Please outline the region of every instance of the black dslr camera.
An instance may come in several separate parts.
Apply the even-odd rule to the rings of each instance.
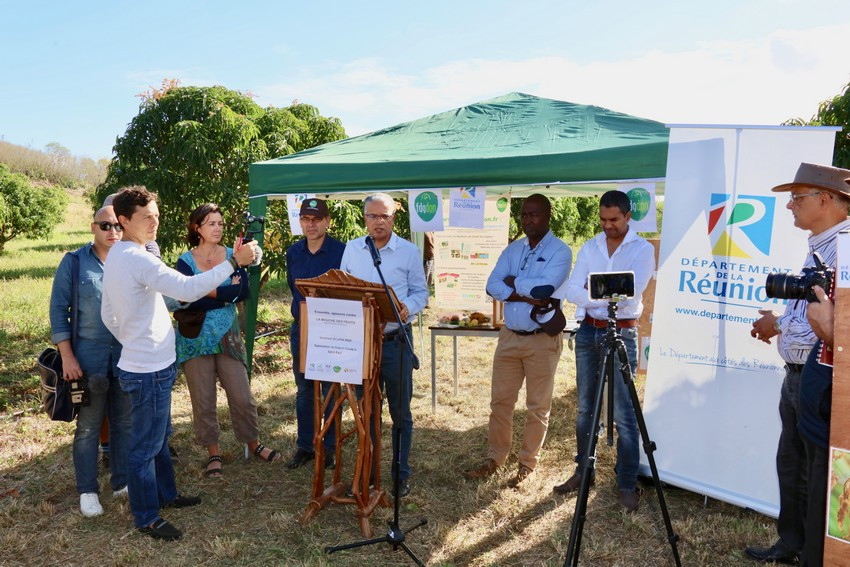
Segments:
[[[826,293],[830,291],[834,270],[824,264],[819,253],[813,252],[813,258],[815,263],[814,267],[803,268],[800,275],[790,274],[769,274],[766,279],[765,288],[766,295],[770,298],[800,300],[804,299],[811,303],[819,301],[812,288],[816,285],[820,286]]]
[[[634,286],[634,271],[622,272],[592,273],[588,274],[588,278],[587,287],[590,299],[598,299],[608,300],[616,298],[627,298],[634,297],[635,293]]]
[[[72,405],[76,407],[90,406],[90,391],[88,385],[88,379],[84,373],[83,376],[78,379],[72,380],[69,381],[69,392]]]
[[[264,226],[265,218],[262,216],[255,216],[249,211],[244,211],[244,223],[245,227],[243,231],[242,243],[244,244],[254,240],[254,235],[262,233]]]

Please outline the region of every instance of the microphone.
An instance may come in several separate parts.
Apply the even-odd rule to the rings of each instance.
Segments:
[[[374,265],[377,266],[381,264],[381,259],[380,254],[375,245],[373,238],[369,235],[366,235],[365,241],[370,253],[373,260]]]

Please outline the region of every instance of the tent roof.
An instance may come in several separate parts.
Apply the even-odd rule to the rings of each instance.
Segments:
[[[531,193],[530,185],[579,184],[580,189],[588,189],[583,184],[617,180],[660,179],[666,174],[668,131],[663,124],[598,107],[542,98],[520,93],[511,94],[387,128],[368,134],[318,146],[295,154],[252,164],[250,168],[250,197],[281,196],[294,193],[330,194],[344,192],[364,195],[372,192],[467,186],[517,186],[513,193]],[[568,194],[566,185],[556,194]]]

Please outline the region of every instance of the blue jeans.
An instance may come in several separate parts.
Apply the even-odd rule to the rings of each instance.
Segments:
[[[606,329],[600,329],[582,321],[575,342],[578,400],[578,410],[576,422],[577,454],[575,461],[581,465],[593,428],[592,415],[599,379],[599,368],[603,354],[600,343],[606,333]],[[620,490],[634,491],[636,486],[639,458],[639,435],[636,418],[630,395],[619,369],[619,356],[613,351],[614,361],[614,416],[617,432],[617,483]],[[636,342],[637,336],[637,327],[620,329],[619,331],[625,345],[632,375],[635,371],[637,356]]]
[[[110,465],[110,482],[112,490],[118,490],[127,485],[126,463],[130,439],[130,402],[128,397],[120,388],[118,378],[110,376],[108,391],[100,394],[90,393],[90,405],[80,408],[77,418],[77,424],[73,444],[73,460],[75,468],[77,490],[80,494],[99,492],[98,473],[98,455],[101,424],[105,415],[109,417]]]
[[[293,324],[290,330],[290,349],[293,360],[293,369],[297,391],[296,396],[297,448],[310,453],[314,452],[314,381],[306,379],[304,373],[299,371],[300,363],[299,326]],[[332,426],[325,436],[324,443],[326,451],[335,452],[335,430]],[[322,382],[322,390],[323,396],[327,396],[331,386],[331,382]],[[326,421],[331,415],[332,402],[325,414]]]
[[[130,448],[127,460],[127,471],[130,507],[136,527],[147,527],[159,518],[159,509],[177,498],[178,494],[176,486],[174,471],[168,446],[168,438],[171,432],[171,395],[176,376],[176,366],[173,364],[162,370],[150,373],[132,373],[121,370],[119,377],[121,387],[129,396],[131,407],[131,421]]]

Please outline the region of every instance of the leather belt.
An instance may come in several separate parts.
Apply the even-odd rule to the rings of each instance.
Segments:
[[[638,319],[618,319],[616,323],[616,328],[620,329],[627,328],[638,327]],[[593,327],[602,329],[607,328],[608,323],[607,320],[601,320],[593,318],[589,316],[585,316],[584,321]]]
[[[520,336],[530,336],[538,334],[544,332],[542,328],[541,328],[536,329],[531,331],[517,330],[508,329],[510,330],[514,333]]]
[[[395,329],[395,330],[388,332],[383,335],[384,340],[389,340],[399,336],[400,332],[402,329],[406,332],[409,332],[411,329],[411,325],[409,324],[403,327]]]
[[[796,364],[786,363],[787,368],[792,371],[798,374],[801,374],[804,366],[803,364]]]

